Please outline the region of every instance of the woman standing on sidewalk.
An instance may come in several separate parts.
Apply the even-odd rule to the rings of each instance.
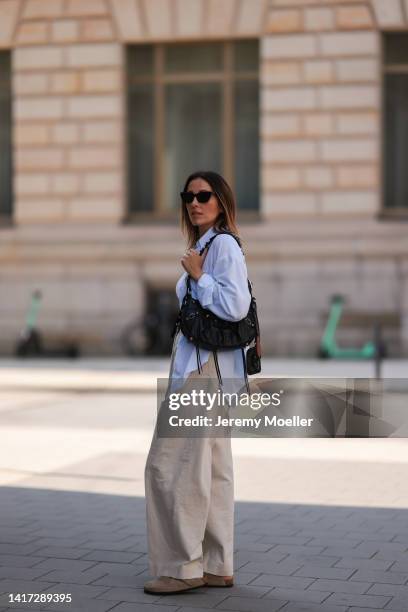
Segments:
[[[145,591],[154,594],[177,593],[202,586],[233,587],[233,543],[234,509],[233,469],[230,437],[158,437],[155,429],[145,468],[146,511],[149,566],[151,573],[158,578],[145,583]],[[222,230],[238,236],[235,199],[231,189],[223,177],[213,171],[195,172],[188,177],[182,193],[182,229],[188,238],[188,247],[180,261],[185,271],[177,282],[176,291],[181,306],[186,290],[186,278],[190,274],[192,295],[205,307],[221,318],[230,321],[239,321],[247,315],[251,299],[247,281],[247,269],[243,253],[233,236],[223,234],[214,239],[209,249],[199,254],[209,239]],[[192,378],[215,379],[220,372],[223,378],[245,379],[241,349],[218,350],[218,363],[214,362],[213,352],[203,349],[198,350],[179,330],[174,339],[169,378],[170,390],[181,387]]]

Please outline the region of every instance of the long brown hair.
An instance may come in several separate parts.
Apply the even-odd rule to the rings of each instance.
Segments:
[[[227,231],[232,233],[239,239],[238,229],[236,223],[236,201],[232,190],[225,179],[217,173],[212,171],[196,171],[188,176],[184,185],[183,191],[187,190],[189,183],[196,178],[201,178],[208,182],[216,196],[222,210],[219,214],[214,224],[215,231]],[[183,233],[187,238],[188,248],[194,247],[199,237],[198,227],[192,224],[189,217],[186,206],[182,203],[181,210],[181,228]]]

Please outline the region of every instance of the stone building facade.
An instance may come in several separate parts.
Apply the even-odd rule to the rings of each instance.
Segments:
[[[181,271],[179,259],[183,251],[178,223],[127,220],[127,147],[125,48],[126,44],[258,38],[259,42],[260,134],[260,203],[257,218],[243,219],[240,225],[250,274],[258,298],[264,350],[268,355],[315,355],[333,292],[345,295],[348,309],[362,313],[391,313],[399,319],[396,327],[387,331],[392,355],[408,356],[408,233],[403,210],[390,210],[384,197],[383,62],[382,32],[408,32],[408,0],[0,0],[0,50],[11,49],[12,125],[12,215],[3,215],[0,227],[0,353],[9,355],[25,316],[31,291],[39,286],[45,294],[38,322],[44,334],[76,337],[88,354],[119,354],[119,335],[126,323],[144,314],[147,288],[172,288]],[[340,333],[340,340],[356,345],[366,340],[369,329],[359,326]]]

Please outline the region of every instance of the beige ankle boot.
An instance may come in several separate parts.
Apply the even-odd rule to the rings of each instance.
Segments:
[[[205,579],[200,577],[188,579],[183,579],[165,576],[160,576],[153,580],[146,582],[144,586],[144,592],[154,594],[169,594],[178,593],[198,588],[206,585]]]
[[[233,576],[222,576],[208,573],[204,571],[204,578],[206,581],[206,586],[213,587],[232,587],[234,584],[234,580]]]

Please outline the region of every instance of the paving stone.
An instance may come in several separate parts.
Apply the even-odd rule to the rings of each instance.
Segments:
[[[334,593],[327,599],[326,603],[337,605],[353,605],[363,607],[370,607],[375,609],[379,609],[384,608],[386,604],[390,602],[391,598],[389,597],[374,595],[362,595],[342,593]]]
[[[4,567],[0,567],[0,579],[9,578],[15,580],[34,580],[47,574],[47,570],[35,568],[15,567],[6,567],[2,566]]]
[[[370,587],[372,583],[368,582],[353,582],[346,580],[336,580],[318,579],[308,588],[311,590],[320,590],[328,592],[333,592],[354,593],[363,594],[367,592]]]
[[[301,568],[302,564],[297,562],[289,561],[290,562],[283,561],[279,563],[271,562],[264,558],[263,561],[250,561],[245,564],[241,569],[245,572],[257,573],[274,574],[283,576],[287,576],[292,574]]]
[[[22,580],[4,579],[0,581],[0,593],[21,593],[25,592],[33,593],[40,592],[44,591],[52,585],[51,583],[44,581],[35,581]]]
[[[119,551],[138,552],[142,553],[143,550],[138,549],[137,542],[133,543],[114,541],[115,540],[110,541],[104,540],[93,539],[85,541],[82,545],[82,548],[87,549],[93,550],[97,549],[101,549],[109,551]]]
[[[44,608],[45,604],[38,602],[32,602],[24,604],[24,602],[20,602],[10,603],[10,599],[8,594],[0,595],[0,605],[3,606],[8,603],[7,609],[14,610],[22,606],[26,605],[25,612],[33,610],[36,612],[40,609]]]
[[[407,600],[404,598],[400,599],[402,598],[396,597],[398,598],[394,598],[385,606],[384,610],[389,610],[401,612],[406,612],[407,610]]]
[[[375,554],[375,558],[387,560],[397,561],[402,564],[406,563],[408,567],[408,553],[404,551],[390,550],[380,550]],[[403,545],[404,549],[408,546]]]
[[[408,529],[406,523],[406,518],[404,515],[404,509],[402,515],[394,515],[392,522],[388,521],[382,525],[379,529],[380,532],[385,533],[392,533],[400,535],[408,534]]]
[[[49,557],[67,559],[78,559],[82,557],[87,551],[81,548],[64,547],[56,546],[50,546],[39,549],[36,553],[40,556],[45,557]]]
[[[97,586],[114,587],[122,587],[135,588],[139,586],[143,586],[144,582],[149,579],[149,576],[144,574],[134,575],[121,575],[105,574],[102,578],[95,580],[92,584]]]
[[[238,585],[235,581],[234,587],[230,589],[222,589],[228,596],[241,597],[247,597],[258,598],[263,597],[271,590],[269,586]],[[212,587],[200,587],[200,593],[205,593],[211,595],[215,594],[220,589],[215,589]]]
[[[28,544],[9,544],[11,543],[5,544],[6,543],[0,544],[0,555],[16,555],[27,556],[31,555],[37,551],[41,546],[41,544],[38,544],[36,540]]]
[[[236,551],[234,554],[234,567],[238,569],[246,564],[251,561],[256,562],[280,563],[282,561],[288,556],[286,553],[273,553],[273,551],[269,551],[266,553],[262,553],[258,551]]]
[[[256,518],[248,520],[247,524],[238,526],[236,529],[236,532],[238,537],[242,534],[251,536],[259,538],[267,536],[271,537],[275,534],[278,535],[295,536],[298,530],[295,527],[287,526],[279,521],[280,528],[276,526],[274,528],[270,527],[263,527],[256,524],[257,523]]]
[[[325,550],[325,546],[314,546],[309,544],[304,546],[299,545],[279,544],[273,548],[270,552],[273,553],[298,554],[296,553],[321,554]]]
[[[105,574],[105,572],[101,571],[97,567],[81,572],[75,572],[67,570],[55,570],[49,571],[43,575],[43,580],[46,580],[50,582],[62,582],[72,584],[89,584],[96,580],[102,578]]]
[[[119,576],[135,576],[139,574],[141,570],[138,566],[132,564],[126,563],[113,563],[101,562],[99,563],[94,563],[92,568],[105,575],[107,574]],[[146,568],[144,563],[142,567]]]
[[[259,573],[254,573],[242,571],[239,570],[234,572],[234,581],[235,585],[245,585],[249,584],[256,578],[261,574]]]
[[[48,570],[59,569],[68,570],[80,572],[90,568],[96,565],[94,561],[87,561],[67,559],[55,558],[48,558],[35,565],[35,569],[50,569]]]
[[[360,544],[357,547],[358,550],[364,550],[371,553],[373,555],[391,553],[402,553],[406,552],[407,544],[403,544],[395,541],[391,542],[365,541]]]
[[[147,612],[175,612],[179,610],[179,606],[175,605],[159,605],[155,604],[145,605],[141,604],[137,607],[140,609],[136,611],[133,603],[120,603],[114,608],[114,612],[144,612],[144,610]]]
[[[255,586],[260,585],[260,586],[281,587],[297,589],[305,589],[315,581],[312,579],[299,577],[278,575],[272,574],[261,574],[250,584]]]
[[[0,608],[1,611],[4,612],[2,611],[23,612],[28,612],[27,608],[22,608],[10,607],[8,608]],[[31,603],[29,608],[37,610],[35,611],[38,612],[48,612],[48,610],[44,608],[34,608]]]
[[[366,541],[390,542],[394,537],[390,534],[382,534],[378,532],[373,533],[370,531],[357,530],[355,531],[350,531],[344,535],[345,539],[352,538],[357,538]]]
[[[348,557],[342,557],[335,565],[335,567],[356,569],[385,570],[389,569],[392,565],[392,562],[390,561],[378,559],[359,559]],[[398,571],[402,571],[393,567],[393,571],[400,572]]]
[[[400,532],[398,532],[393,539],[393,542],[400,543],[407,545],[408,545],[408,534],[407,532],[403,533],[402,531]]]
[[[408,573],[399,573],[392,571],[359,570],[358,570],[350,578],[351,581],[358,581],[379,583],[392,584],[399,584],[404,585],[408,580]]]
[[[154,596],[154,595],[145,593],[142,587],[134,588],[110,588],[101,595],[96,598],[101,599],[113,601],[117,602],[119,601],[130,602],[147,603],[149,604],[158,600],[163,597],[160,595]]]
[[[355,570],[351,569],[334,567],[316,566],[310,565],[312,564],[308,564],[303,567],[294,573],[293,576],[298,576],[314,578],[341,579],[347,580],[354,574]]]
[[[274,544],[272,543],[266,543],[265,541],[259,542],[253,542],[255,541],[249,542],[247,541],[246,543],[238,542],[235,546],[235,551],[249,551],[262,552],[266,552],[273,548]]]
[[[327,546],[324,551],[324,554],[336,556],[348,557],[354,559],[369,559],[373,554],[372,552],[361,550],[343,545],[344,546]]]
[[[62,583],[54,584],[47,589],[46,590],[47,593],[71,593],[73,601],[77,598],[92,599],[106,591],[107,587],[102,586],[88,585],[81,585],[69,583]]]
[[[0,567],[32,567],[36,565],[40,562],[44,560],[44,558],[39,556],[32,556],[10,555],[2,554],[0,557]]]
[[[59,537],[54,536],[52,537],[42,537],[35,541],[37,548],[35,552],[36,555],[38,550],[50,547],[58,547],[62,549],[78,548],[82,549],[83,544],[88,538],[80,537],[69,537],[71,538]],[[86,553],[90,549],[85,549],[83,552]]]
[[[113,609],[116,610],[116,603],[106,600],[102,600],[83,598],[77,597],[69,604],[63,604],[63,608],[60,604],[53,604],[46,608],[47,612],[66,612],[67,609],[71,612],[107,612]],[[146,612],[148,612],[147,608]]]
[[[178,608],[177,607],[177,612],[213,612],[218,608],[211,608],[205,607],[207,608],[201,607],[183,606]],[[145,611],[148,612],[148,610]]]
[[[279,612],[347,612],[348,608],[347,606],[332,606],[325,604],[304,604],[294,603],[289,602],[286,606],[282,608]]]
[[[386,569],[388,569],[393,572],[399,573],[403,573],[408,571],[408,564],[404,561],[397,561],[395,562],[390,564],[390,566]],[[384,560],[384,563],[390,563],[389,561],[385,562]]]
[[[310,604],[294,603],[290,602],[282,608],[279,612],[348,612],[348,606],[337,606],[325,604]]]
[[[169,596],[167,595],[162,596],[154,603],[159,604],[168,604],[182,606],[182,605],[196,607],[221,607],[218,605],[227,598],[229,589],[213,589],[218,593],[202,593],[201,588],[193,591],[184,593],[177,595],[178,594],[171,595],[171,601],[169,601]],[[255,599],[251,597],[251,601],[257,603],[262,600],[257,598]]]
[[[269,543],[270,546],[277,544],[297,546],[302,546],[307,543],[311,543],[315,545],[312,541],[313,538],[309,536],[299,536],[301,535],[288,536],[277,534],[272,536],[268,535],[263,537],[260,542]],[[239,542],[236,548],[239,550]],[[321,544],[324,546],[327,544]]]
[[[329,546],[349,547],[354,550],[360,544],[363,542],[363,538],[346,538],[343,536],[336,537],[329,534],[321,534],[317,537],[313,537],[308,541],[308,545],[315,546],[321,546],[325,548]]]
[[[8,544],[27,545],[31,544],[36,538],[36,537],[30,534],[29,535],[19,534],[13,534],[9,530],[0,534],[0,545],[4,544]]]
[[[303,603],[307,602],[314,603],[321,603],[329,597],[330,591],[325,592],[316,590],[315,591],[298,589],[294,589],[281,587],[276,587],[270,591],[263,599],[285,600],[299,602]]]
[[[244,612],[275,612],[281,609],[286,602],[281,600],[277,601],[263,599],[255,600],[253,598],[239,597],[232,597],[232,596],[225,599],[217,605],[216,609],[237,611]]]
[[[318,526],[310,525],[306,526],[302,525],[300,530],[297,531],[296,535],[301,536],[312,538],[320,538],[325,533]],[[328,537],[334,537],[336,538],[347,537],[347,534],[350,533],[350,528],[341,528],[333,524],[326,530]]]
[[[300,554],[290,555],[285,558],[285,562],[293,562],[301,564],[303,566],[310,563],[312,566],[316,566],[328,568],[335,566],[341,559],[341,557],[333,557],[322,555],[315,555],[305,554]]]
[[[373,595],[389,595],[395,597],[404,598],[408,603],[408,586],[399,585],[391,584],[373,584],[366,594]]]
[[[351,606],[353,607],[348,607],[348,612],[378,612],[378,608],[371,608],[363,607],[365,608]],[[389,608],[388,606],[383,610],[388,610],[392,609],[393,611],[394,612],[406,612],[406,604],[404,604],[404,607],[393,608]],[[400,601],[400,605],[401,607],[401,603]]]
[[[81,559],[86,560],[102,561],[112,563],[124,563],[126,564],[136,560],[142,556],[142,553],[138,554],[131,552],[117,551],[96,550],[86,553]]]
[[[72,545],[73,541],[77,546],[81,542],[85,542],[90,537],[84,528],[77,530],[71,530],[63,527],[62,525],[58,530],[58,525],[54,528],[44,528],[35,532],[35,542],[50,542],[50,545],[59,544],[62,533],[64,535],[63,540],[67,541],[68,545]],[[44,523],[47,523],[48,518],[43,516]]]
[[[148,562],[147,559],[140,562],[141,563],[135,562],[133,562],[129,565],[132,565],[135,569],[135,575],[139,575],[141,573],[145,571],[147,571],[148,566]]]

